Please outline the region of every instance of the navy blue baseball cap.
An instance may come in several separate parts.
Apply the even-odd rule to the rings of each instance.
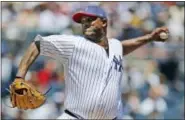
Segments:
[[[82,17],[86,16],[91,17],[98,17],[103,18],[107,20],[107,14],[106,13],[101,7],[97,6],[87,6],[86,8],[80,11],[75,13],[72,17],[73,20],[78,23],[82,23],[81,22]]]

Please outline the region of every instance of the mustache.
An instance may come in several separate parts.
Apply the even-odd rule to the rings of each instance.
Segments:
[[[96,27],[89,27],[91,28],[86,28],[85,31],[92,32],[100,32],[102,30],[100,28]]]

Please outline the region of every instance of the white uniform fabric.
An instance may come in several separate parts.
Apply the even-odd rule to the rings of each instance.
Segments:
[[[41,55],[49,56],[56,59],[60,60],[64,64],[65,80],[65,98],[64,107],[70,111],[86,119],[112,119],[116,117],[118,112],[118,103],[120,99],[120,84],[122,72],[123,71],[122,64],[122,51],[123,53],[121,42],[115,39],[108,39],[109,49],[109,57],[104,48],[97,44],[85,39],[85,38],[79,36],[65,35],[53,35],[45,37],[39,35],[34,39],[37,41],[39,40],[41,44],[40,47],[40,51]]]

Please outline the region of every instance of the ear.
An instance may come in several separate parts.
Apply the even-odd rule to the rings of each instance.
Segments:
[[[107,20],[104,19],[103,22],[103,27],[107,27]]]
[[[105,23],[104,22],[103,27],[107,27],[107,23]]]

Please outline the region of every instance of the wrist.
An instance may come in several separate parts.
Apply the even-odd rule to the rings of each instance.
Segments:
[[[14,83],[16,81],[20,81],[24,80],[24,78],[19,76],[16,76],[14,80]]]
[[[20,78],[24,79],[24,75],[19,72],[16,74],[16,78]]]
[[[19,78],[23,79],[23,77],[17,76],[14,78]]]
[[[147,34],[146,37],[147,42],[152,42],[153,41],[152,36],[151,34]]]

